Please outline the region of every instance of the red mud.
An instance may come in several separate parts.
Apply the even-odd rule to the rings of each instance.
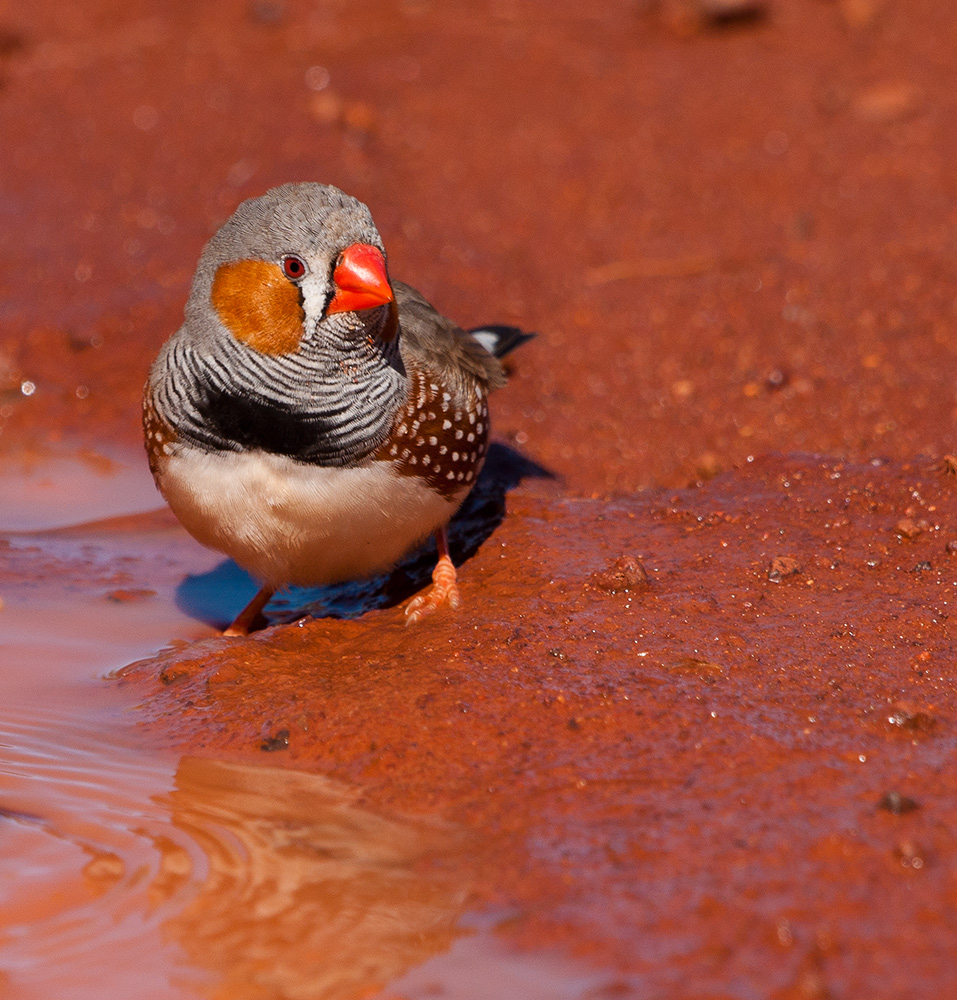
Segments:
[[[157,747],[291,765],[350,783],[375,813],[443,817],[467,837],[460,870],[478,908],[510,915],[501,939],[530,950],[554,947],[612,975],[593,995],[796,1000],[946,996],[957,954],[952,613],[957,575],[957,486],[936,464],[953,449],[957,218],[957,13],[932,0],[779,0],[751,18],[717,23],[691,0],[634,2],[603,13],[569,3],[210,3],[186,5],[39,2],[0,14],[0,460],[3,471],[82,447],[92,457],[137,444],[139,391],[152,355],[178,323],[199,248],[240,199],[293,178],[332,181],[371,204],[392,268],[463,325],[503,321],[539,331],[493,406],[498,438],[558,478],[495,479],[489,506],[463,544],[463,610],[406,630],[396,603],[411,585],[360,593],[357,617],[275,627],[246,641],[203,640],[133,666],[119,683]],[[56,589],[57,563],[41,555],[5,560],[3,595],[36,585]],[[150,590],[146,563],[112,584],[109,560],[93,574],[104,590]],[[201,907],[183,916],[183,927],[201,927]]]
[[[956,864],[950,838],[957,816],[949,767],[957,702],[949,674],[954,656],[950,618],[957,603],[957,559],[945,549],[957,536],[957,500],[950,482],[907,468],[771,458],[698,489],[609,501],[563,499],[555,494],[510,496],[508,518],[463,570],[465,609],[408,631],[397,608],[370,612],[357,621],[325,620],[272,628],[247,641],[211,639],[130,669],[144,722],[159,741],[198,747],[204,753],[259,754],[277,733],[288,734],[288,746],[268,758],[347,780],[379,809],[441,813],[475,835],[466,862],[478,906],[514,908],[509,933],[526,945],[558,944],[624,976],[639,996],[763,996],[794,983],[812,961],[836,996],[929,996],[952,975]],[[641,560],[650,582],[631,583],[622,557]],[[919,808],[894,816],[894,804],[893,792],[914,800]],[[796,559],[788,575],[774,581],[775,560]],[[919,533],[901,537],[904,521]]]

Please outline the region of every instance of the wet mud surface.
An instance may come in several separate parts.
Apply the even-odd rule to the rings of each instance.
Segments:
[[[628,995],[759,996],[801,980],[809,963],[837,995],[920,995],[951,967],[952,929],[931,915],[950,911],[954,864],[948,844],[956,815],[948,776],[956,702],[950,676],[957,559],[946,547],[957,538],[957,507],[951,481],[915,468],[768,457],[697,490],[653,492],[617,501],[574,500],[551,494],[510,496],[509,516],[463,571],[466,608],[408,632],[396,607],[373,611],[354,621],[325,620],[268,629],[246,643],[214,638],[130,667],[120,683],[134,685],[143,722],[160,742],[183,740],[209,754],[263,755],[334,776],[364,790],[369,800],[398,813],[439,812],[475,836],[462,859],[472,881],[473,905],[510,911],[509,935],[528,945],[550,944],[622,972]],[[182,722],[183,705],[203,721],[199,730]]]
[[[664,0],[593,12],[572,4],[282,3],[163,5],[93,1],[0,9],[0,392],[0,862],[0,994],[12,997],[362,997],[678,997],[698,1000],[945,996],[955,953],[953,610],[957,585],[955,325],[957,17],[946,4],[840,0],[752,3]],[[275,601],[271,627],[245,641],[216,636],[253,585],[158,512],[139,447],[139,394],[151,357],[178,323],[199,249],[241,199],[298,178],[334,182],[371,205],[392,269],[465,326],[498,321],[537,331],[493,405],[495,456],[453,536],[465,607],[406,629],[401,606],[429,574],[428,554],[377,581]],[[320,958],[350,940],[337,966]]]

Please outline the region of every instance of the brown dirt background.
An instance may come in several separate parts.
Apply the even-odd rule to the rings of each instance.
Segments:
[[[0,463],[76,448],[96,454],[138,446],[139,391],[152,355],[178,323],[199,249],[239,200],[291,179],[332,181],[370,204],[390,254],[390,267],[463,325],[505,321],[538,331],[493,407],[497,437],[556,478],[527,478],[506,496],[507,517],[460,571],[466,608],[406,631],[396,607],[271,629],[241,644],[210,639],[135,667],[124,678],[155,740],[191,751],[255,756],[273,732],[289,729],[289,750],[268,755],[353,782],[375,809],[441,814],[477,835],[468,863],[476,906],[509,908],[511,943],[568,950],[618,975],[607,995],[716,999],[946,996],[957,952],[952,624],[957,502],[939,460],[953,449],[957,212],[957,12],[931,0],[778,0],[750,18],[718,18],[716,2],[585,4],[525,2],[125,3],[0,6]],[[651,580],[641,583],[627,558],[640,560]]]

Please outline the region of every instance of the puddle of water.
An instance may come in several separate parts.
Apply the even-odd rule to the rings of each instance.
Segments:
[[[343,998],[361,997],[451,944],[466,895],[458,865],[438,860],[459,850],[457,834],[438,826],[379,817],[355,805],[355,793],[317,774],[158,753],[138,745],[133,713],[91,676],[147,652],[130,639],[146,623],[121,605],[98,607],[87,597],[49,635],[35,609],[18,618],[12,644],[5,641],[0,700],[0,997],[81,1000],[127,998]],[[30,646],[30,627],[42,639]]]
[[[636,978],[595,971],[563,956],[551,953],[537,954],[519,953],[508,947],[501,936],[497,934],[493,920],[467,917],[463,923],[464,931],[449,950],[430,959],[393,982],[376,1000],[523,1000],[638,1000],[649,995]]]
[[[0,537],[0,872],[0,995],[13,998],[172,997],[168,983],[173,950],[157,931],[164,917],[150,895],[162,869],[162,854],[153,846],[157,831],[169,827],[168,813],[155,800],[172,786],[176,759],[137,750],[130,718],[101,677],[177,637],[197,635],[197,626],[175,610],[172,598],[176,578],[189,564],[208,565],[211,559],[201,550],[189,553],[162,519],[123,517],[145,506],[156,506],[135,467],[73,455],[39,463],[6,459],[0,483],[0,521],[8,531]],[[97,513],[121,515],[119,519],[53,532],[35,530],[66,524]],[[129,599],[131,583],[154,598]]]
[[[159,753],[140,744],[131,707],[102,678],[174,640],[210,636],[210,630],[178,609],[176,594],[188,574],[208,574],[221,558],[198,547],[163,513],[131,515],[142,498],[138,491],[111,493],[108,520],[63,527],[66,509],[74,519],[90,512],[83,502],[65,504],[61,468],[30,470],[35,482],[61,483],[56,503],[34,505],[22,479],[0,483],[0,498],[18,497],[2,514],[6,525],[61,528],[0,533],[0,935],[0,995],[6,1000],[181,1000],[351,1000],[381,993],[383,997],[569,998],[592,995],[597,980],[559,961],[515,958],[488,927],[462,923],[467,909],[467,845],[462,834],[434,823],[379,817],[358,805],[354,791],[313,773]],[[94,470],[90,476],[115,476],[113,486],[125,482],[123,470]]]
[[[24,453],[4,454],[0,460],[0,531],[33,531],[155,509],[163,503],[141,453],[113,455],[75,447],[50,456]]]
[[[161,856],[152,847],[148,831],[168,825],[152,798],[170,787],[172,762],[139,754],[110,736],[111,720],[78,705],[76,712],[57,714],[40,706],[22,705],[16,713],[6,709],[0,722],[0,962],[2,995],[83,1000],[113,995],[166,996],[167,969],[173,956],[156,931],[162,912],[151,906],[150,893],[162,870]],[[148,937],[152,947],[142,947]]]
[[[177,769],[175,789],[168,798],[173,826],[201,848],[210,871],[198,892],[164,926],[166,937],[177,942],[196,968],[209,970],[217,986],[211,995],[242,1000],[316,998],[343,1000],[364,996],[450,945],[467,898],[458,865],[436,863],[456,851],[459,837],[442,827],[382,818],[356,805],[353,792],[319,775],[273,768],[240,766],[207,760],[185,759]]]
[[[163,514],[130,515],[143,498],[139,491],[123,492],[124,470],[92,468],[88,481],[72,489],[75,463],[35,468],[0,485],[4,523],[21,529],[54,526],[92,511],[74,498],[112,491],[108,520],[45,531],[8,532],[0,537],[0,935],[0,996],[14,1000],[112,1000],[116,998],[344,998],[365,996],[451,944],[466,899],[459,865],[437,863],[455,844],[458,836],[441,827],[378,817],[359,807],[352,792],[316,774],[160,754],[138,744],[134,713],[101,678],[176,638],[209,636],[210,630],[178,611],[175,593],[186,575],[208,572],[221,558],[196,546]],[[34,503],[33,485],[51,483],[50,503]]]
[[[451,867],[435,869],[432,861],[449,847],[447,830],[381,818],[355,805],[353,793],[315,774],[195,758],[159,759],[105,735],[104,726],[84,726],[72,718],[36,717],[18,722],[7,717],[0,735],[0,981],[3,996],[99,1000],[133,996],[172,1000],[196,996],[264,999],[360,997],[450,945],[466,894]]]

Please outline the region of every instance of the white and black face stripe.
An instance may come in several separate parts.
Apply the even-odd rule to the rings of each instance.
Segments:
[[[329,330],[329,335],[304,342],[298,354],[274,357],[255,353],[232,339],[217,341],[212,351],[202,355],[175,339],[166,356],[166,376],[157,386],[157,407],[182,439],[204,449],[237,451],[260,450],[323,466],[342,466],[361,459],[375,450],[388,435],[394,410],[407,391],[407,381],[400,364],[377,344],[337,336]]]

